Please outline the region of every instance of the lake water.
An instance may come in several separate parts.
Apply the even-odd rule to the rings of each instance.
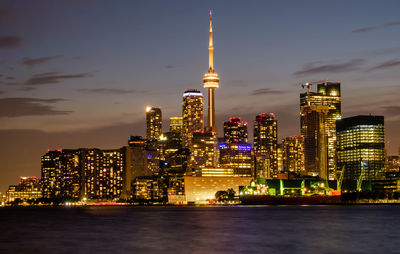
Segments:
[[[400,206],[268,206],[244,207],[110,207],[60,208],[51,207],[37,208],[0,208],[0,253],[164,253],[400,253]]]

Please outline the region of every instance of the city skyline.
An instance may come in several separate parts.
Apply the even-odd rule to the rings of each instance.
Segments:
[[[178,55],[170,59],[168,51],[152,52],[152,57],[157,55],[157,60],[166,63],[158,65],[141,60],[123,59],[126,64],[130,63],[136,68],[133,75],[129,75],[129,67],[124,71],[113,69],[103,71],[79,70],[91,61],[105,61],[104,54],[94,55],[96,49],[85,57],[77,55],[53,55],[60,50],[43,48],[37,51],[29,51],[29,42],[14,43],[3,40],[1,49],[6,54],[1,63],[5,70],[2,74],[1,94],[3,125],[0,135],[6,140],[1,149],[5,163],[0,171],[3,181],[0,185],[2,191],[6,185],[16,181],[18,175],[40,175],[40,161],[37,153],[43,154],[47,149],[88,147],[111,148],[125,145],[129,135],[145,135],[144,108],[148,105],[163,108],[163,119],[181,115],[180,95],[187,88],[200,89],[205,56],[204,31],[208,28],[206,22],[201,22],[189,30],[198,42],[189,42],[198,55],[192,62],[185,58],[189,51],[186,45],[178,50],[171,46],[178,38],[168,38],[173,53]],[[313,56],[302,58],[303,64],[297,63],[294,69],[283,74],[273,69],[264,74],[262,69],[283,64],[269,59],[267,54],[263,55],[267,60],[254,64],[245,61],[261,61],[260,56],[249,54],[247,59],[240,56],[247,47],[238,45],[235,52],[226,40],[234,34],[226,33],[236,26],[227,23],[227,11],[217,6],[210,8],[218,14],[214,20],[215,37],[214,42],[218,47],[216,65],[221,77],[221,84],[217,96],[216,114],[218,129],[222,130],[222,124],[232,116],[237,116],[251,123],[257,114],[273,112],[277,115],[279,130],[279,141],[286,136],[299,135],[299,94],[304,92],[297,83],[319,80],[328,77],[330,81],[342,81],[343,117],[361,114],[385,115],[386,138],[391,141],[390,152],[395,154],[399,146],[399,135],[394,135],[400,123],[396,98],[398,94],[396,66],[395,56],[399,54],[400,50],[393,47],[385,48],[369,45],[359,50],[358,54],[368,52],[378,59],[370,60],[358,58],[350,59],[339,47],[330,45],[330,50],[335,49],[343,53],[339,56],[325,56],[326,60],[317,59]],[[346,36],[358,38],[376,33],[392,36],[400,26],[387,18],[376,21],[377,27],[349,27]],[[90,1],[86,4],[73,3],[68,7],[84,12],[90,10],[99,15],[105,6],[96,1]],[[206,13],[191,9],[195,16],[182,18],[166,19],[173,23],[186,20],[193,22],[203,21]],[[24,13],[17,5],[5,6],[7,13]],[[5,16],[3,22],[18,27],[18,22]],[[136,74],[143,85],[130,85],[129,78],[135,79]],[[152,47],[145,48],[149,53],[162,45],[152,41]],[[245,32],[252,32],[250,23],[240,25]],[[65,72],[61,63],[70,62],[66,65],[77,65]],[[171,84],[177,80],[174,76],[184,74],[183,79],[178,79],[179,86]],[[167,82],[166,86],[153,86],[151,82],[158,83]],[[18,162],[18,151],[27,161]],[[249,18],[249,6],[241,16]],[[379,80],[383,80],[387,83],[378,90]],[[157,82],[151,75],[157,76],[160,72],[161,79]],[[167,130],[168,122],[164,120],[163,130]],[[231,13],[239,14],[238,9],[231,9]],[[376,109],[370,107],[371,102],[376,104]],[[157,10],[165,15],[168,10]],[[108,85],[114,80],[118,85]],[[370,92],[377,94],[372,98]],[[139,20],[135,24],[144,24]],[[365,88],[359,85],[365,83]],[[182,40],[178,45],[183,46]]]

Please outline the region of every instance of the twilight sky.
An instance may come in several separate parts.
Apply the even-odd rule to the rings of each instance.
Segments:
[[[252,121],[258,113],[273,112],[277,115],[279,138],[299,134],[299,94],[302,90],[298,83],[326,79],[342,82],[342,117],[364,114],[384,115],[387,146],[390,154],[396,154],[400,143],[400,1],[392,1],[231,1],[144,1],[122,0],[117,1],[97,0],[0,0],[0,191],[4,192],[9,184],[17,184],[19,176],[33,175],[40,176],[40,156],[49,149],[86,147],[117,148],[126,145],[129,135],[143,135],[145,131],[145,105],[162,106],[165,132],[168,128],[168,117],[181,115],[182,92],[188,88],[197,88],[206,94],[202,86],[202,76],[207,71],[208,11],[213,9],[215,68],[221,79],[220,88],[216,90],[216,112],[220,131],[222,122],[232,116],[239,116],[249,122],[249,133],[252,133]]]

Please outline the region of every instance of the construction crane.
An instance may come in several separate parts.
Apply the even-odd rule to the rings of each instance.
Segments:
[[[299,85],[303,88],[307,88],[307,96],[311,95],[310,94],[312,85],[324,83],[327,83],[328,81],[328,79],[324,79],[326,80],[322,80],[311,82],[302,83]]]

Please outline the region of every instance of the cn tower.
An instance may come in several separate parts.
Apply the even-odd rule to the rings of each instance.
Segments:
[[[219,88],[219,79],[218,74],[214,72],[213,53],[214,48],[213,46],[213,42],[212,19],[212,13],[210,10],[210,15],[209,38],[209,45],[208,49],[209,51],[209,65],[208,72],[204,76],[203,80],[204,88],[208,88],[208,113],[207,130],[213,132],[216,137],[217,135],[217,128],[215,122],[215,101],[214,94],[215,88]]]

